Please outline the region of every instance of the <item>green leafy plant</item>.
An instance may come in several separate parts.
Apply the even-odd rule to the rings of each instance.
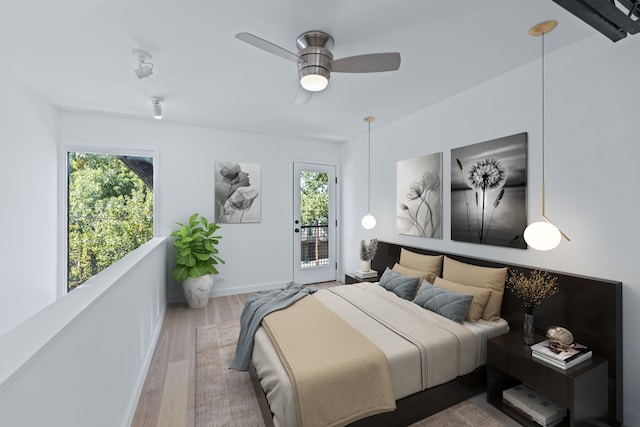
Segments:
[[[181,227],[172,232],[170,236],[176,238],[173,244],[175,251],[175,259],[176,265],[172,271],[172,277],[177,281],[182,282],[188,278],[194,278],[209,274],[220,274],[215,266],[220,263],[226,263],[216,254],[220,253],[216,247],[222,237],[214,234],[220,227],[214,222],[209,222],[206,218],[196,213],[189,218],[188,224],[176,223]]]

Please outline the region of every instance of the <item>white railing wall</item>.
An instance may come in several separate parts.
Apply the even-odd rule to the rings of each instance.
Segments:
[[[0,426],[109,427],[130,425],[160,331],[166,308],[166,284],[167,238],[154,238],[12,330],[0,337]]]

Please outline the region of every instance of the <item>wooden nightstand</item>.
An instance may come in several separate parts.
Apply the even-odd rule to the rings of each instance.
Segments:
[[[537,390],[549,398],[554,400],[567,408],[568,414],[559,425],[564,426],[607,424],[608,386],[607,361],[595,355],[589,360],[566,370],[560,369],[536,360],[532,358],[530,347],[524,343],[522,331],[513,331],[489,340],[487,350],[487,401],[520,423],[525,426],[539,426],[511,408],[503,404],[502,391],[518,384],[524,383]],[[544,340],[543,336],[536,336],[536,342]]]
[[[362,278],[362,279],[355,276],[354,273],[348,273],[350,274],[345,274],[345,278],[344,283],[347,284],[351,284],[363,282],[376,282],[380,281],[378,276],[370,278]]]

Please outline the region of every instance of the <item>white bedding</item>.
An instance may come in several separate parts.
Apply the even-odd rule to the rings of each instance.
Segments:
[[[459,324],[427,310],[409,301],[403,300],[375,284],[362,283],[352,285],[318,291],[313,296],[332,310],[377,345],[385,354],[388,360],[391,373],[394,396],[396,400],[448,381],[459,375],[465,375],[486,362],[486,339],[507,332],[508,328],[507,321],[470,323]],[[274,424],[278,427],[291,427],[297,424],[296,407],[291,383],[265,331],[261,328],[256,332],[252,359],[274,416]],[[451,365],[446,369],[442,365],[436,366],[428,361],[447,354],[445,345],[436,345],[435,339],[448,341],[462,353],[460,358],[450,356],[444,363]],[[361,301],[380,299],[381,303],[369,308]],[[398,324],[410,324],[406,331],[396,330]],[[436,327],[428,333],[423,333],[432,325]],[[394,317],[387,322],[383,316]]]

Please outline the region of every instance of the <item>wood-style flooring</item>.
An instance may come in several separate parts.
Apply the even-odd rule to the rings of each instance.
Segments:
[[[195,373],[196,327],[239,319],[246,300],[250,294],[241,294],[210,299],[207,306],[201,309],[191,309],[184,303],[170,304],[167,308],[165,317],[147,376],[141,393],[132,424],[133,427],[165,427],[193,427],[195,422]],[[317,288],[341,285],[340,281],[309,285]]]

